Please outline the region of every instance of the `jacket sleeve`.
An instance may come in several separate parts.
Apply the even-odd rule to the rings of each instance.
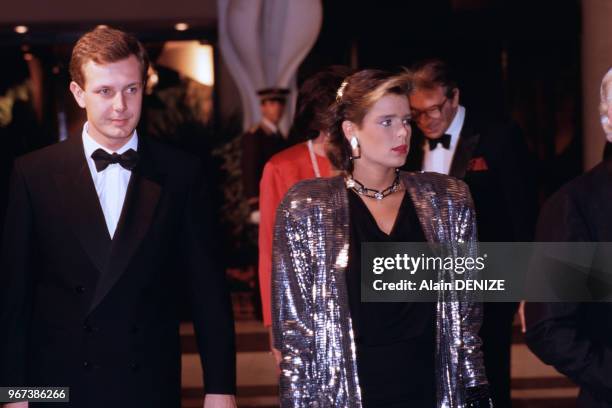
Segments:
[[[280,350],[282,355],[280,381],[281,407],[310,407],[315,399],[316,381],[314,323],[314,312],[312,288],[314,284],[311,262],[312,258],[306,234],[306,220],[300,218],[296,209],[292,208],[290,191],[277,211],[274,233],[272,282],[272,322],[275,347]]]
[[[252,210],[258,209],[258,195],[261,171],[260,156],[261,158],[261,139],[258,132],[248,132],[242,135],[241,142],[242,154],[241,159],[241,163],[243,187],[243,196],[249,203]]]
[[[485,369],[482,350],[482,342],[478,334],[482,323],[482,303],[474,298],[471,291],[458,291],[461,325],[461,340],[458,352],[460,363],[460,369],[465,388],[465,402],[467,408],[489,407],[491,403],[489,396],[489,389]],[[472,199],[468,188],[465,184],[465,200],[457,216],[457,229],[462,232],[459,239],[458,256],[474,258],[478,256],[478,251],[476,217]],[[475,269],[469,271],[471,279],[478,279],[477,273]]]
[[[2,240],[2,249],[0,263],[0,325],[2,333],[0,337],[0,386],[25,386],[26,378],[27,333],[31,307],[31,273],[29,261],[32,255],[32,228],[33,220],[31,202],[23,174],[16,161],[11,178],[9,200]]]
[[[527,302],[525,311],[527,327],[526,342],[531,351],[545,363],[553,366],[577,384],[587,389],[605,401],[612,402],[612,377],[610,373],[612,366],[612,349],[607,345],[593,340],[581,330],[581,322],[587,312],[587,304],[565,302],[549,303],[541,303]],[[591,232],[577,204],[570,194],[558,193],[546,203],[541,212],[536,234],[536,240],[544,242],[588,242],[593,240]],[[569,265],[559,263],[553,266],[559,274],[565,272],[558,268],[570,268]],[[529,273],[537,273],[540,271],[534,270]],[[591,307],[601,306],[592,303]]]
[[[280,185],[281,177],[279,170],[272,162],[268,161],[265,165],[261,182],[259,200],[260,205],[259,244],[259,266],[258,270],[262,307],[264,325],[267,327],[271,326],[271,285],[272,263],[272,246],[274,231],[274,227],[276,210],[282,198]]]
[[[191,301],[194,327],[204,373],[205,392],[212,394],[235,394],[236,382],[236,365],[234,324],[229,290],[224,273],[215,250],[218,240],[213,237],[213,222],[212,211],[202,176],[202,167],[194,165],[189,175],[190,183],[183,219],[182,247]]]

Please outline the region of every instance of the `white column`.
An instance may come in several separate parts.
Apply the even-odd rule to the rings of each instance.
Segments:
[[[222,54],[239,90],[243,107],[243,128],[247,129],[260,120],[259,101],[256,94],[257,89],[269,87],[290,88],[291,93],[284,120],[285,130],[290,122],[297,92],[295,77],[299,66],[316,41],[322,24],[322,6],[320,0],[218,0],[219,26],[219,43]]]
[[[602,78],[612,65],[612,0],[582,0],[582,82],[583,104],[583,157],[585,170],[589,169],[601,161],[605,142],[605,135],[601,126],[599,111],[600,96],[599,91]]]

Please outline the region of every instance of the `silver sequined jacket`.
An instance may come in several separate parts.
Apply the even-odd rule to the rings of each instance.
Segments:
[[[280,384],[281,407],[337,407],[358,408],[362,406],[356,358],[356,352],[345,277],[349,250],[349,221],[348,198],[343,176],[302,181],[290,190],[277,210],[273,254],[272,306],[274,342],[282,354]],[[438,407],[459,408],[488,405],[488,391],[478,333],[481,322],[481,306],[464,291],[439,291],[436,318],[436,374]],[[462,181],[436,173],[402,173],[402,180],[413,201],[427,241],[446,244],[450,256],[475,256],[477,250],[475,217],[469,189]],[[437,278],[452,278],[440,270]],[[479,404],[484,398],[487,404]]]

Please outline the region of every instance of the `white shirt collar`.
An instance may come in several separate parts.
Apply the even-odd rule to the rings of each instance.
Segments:
[[[269,120],[266,118],[262,116],[261,123],[266,127],[273,133],[278,133],[279,131],[277,126]]]
[[[444,133],[451,135],[449,149],[445,149],[440,147],[430,151],[430,145],[427,141],[427,139],[424,140],[423,148],[424,154],[422,168],[425,171],[432,171],[445,174],[449,174],[454,155],[456,150],[465,118],[465,109],[463,106],[459,106],[451,123]]]
[[[453,151],[457,143],[464,123],[466,109],[463,106],[459,105],[456,113],[451,123],[445,133],[451,135],[451,143],[450,147]]]
[[[94,140],[88,133],[88,121],[84,125],[82,133],[82,137],[85,154],[87,159],[90,159],[93,152],[98,149],[102,149],[108,153],[112,155],[113,151],[101,145]],[[121,154],[125,152],[130,149],[137,151],[138,143],[138,137],[136,129],[135,129],[131,137],[126,144],[116,151],[116,153]]]

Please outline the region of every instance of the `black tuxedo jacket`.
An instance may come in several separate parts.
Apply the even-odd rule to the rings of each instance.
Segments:
[[[581,387],[577,407],[612,407],[612,304],[606,303],[527,303],[526,307],[527,330],[526,337],[527,346],[543,361],[553,366]],[[570,182],[550,198],[541,210],[535,240],[545,242],[612,242],[612,161],[608,160]],[[603,264],[610,265],[610,254],[604,254]],[[564,273],[558,268],[555,273]],[[558,265],[562,269],[568,266]]]
[[[230,301],[223,271],[212,259],[209,218],[211,214],[203,195],[201,170],[198,162],[189,156],[149,140],[139,139],[140,161],[131,176],[123,209],[114,239],[110,239],[79,136],[19,158],[15,162],[5,225],[0,276],[0,385],[53,386],[70,386],[70,407],[180,407],[180,354],[178,307],[181,284],[189,288],[195,329],[205,374],[205,392],[233,394],[235,390],[235,356],[233,322]]]
[[[474,117],[467,111],[457,147],[451,165],[449,175],[464,180],[469,187],[473,198],[477,217],[478,236],[480,241],[499,242],[532,241],[537,210],[537,200],[528,151],[520,129],[512,121],[485,121]],[[413,132],[410,144],[410,151],[404,169],[410,171],[421,171],[424,157],[423,146],[425,138],[417,126],[413,126]],[[487,169],[474,170],[473,162],[486,164]]]

